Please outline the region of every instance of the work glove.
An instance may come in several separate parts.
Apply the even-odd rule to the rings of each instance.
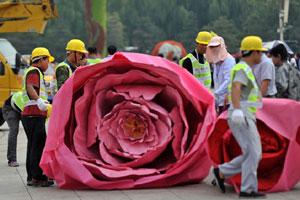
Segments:
[[[244,114],[243,113],[241,109],[234,109],[232,113],[232,115],[231,119],[232,123],[236,125],[237,126],[239,126],[246,123]]]
[[[49,102],[44,100],[40,98],[39,98],[36,100],[38,108],[42,111],[47,111],[47,107],[49,104]]]

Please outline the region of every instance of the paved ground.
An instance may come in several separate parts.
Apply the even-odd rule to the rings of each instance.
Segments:
[[[211,175],[206,178],[202,183],[189,185],[177,186],[168,188],[156,189],[124,190],[103,191],[89,190],[60,190],[57,185],[47,188],[26,187],[26,175],[25,162],[26,148],[27,140],[22,125],[20,131],[18,139],[18,155],[17,155],[20,166],[16,168],[7,167],[6,154],[8,129],[6,123],[0,127],[0,200],[12,199],[15,200],[28,200],[32,199],[37,200],[41,200],[45,199],[50,200],[69,200],[73,199],[78,200],[134,200],[181,200],[215,200],[238,199],[238,196],[230,186],[227,186],[227,194],[222,194],[214,187],[210,183],[212,179]],[[268,199],[277,200],[299,200],[300,196],[300,181],[291,191],[279,193],[268,194]]]

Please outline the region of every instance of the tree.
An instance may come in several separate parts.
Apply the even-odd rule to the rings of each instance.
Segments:
[[[203,28],[205,30],[209,30],[213,31],[219,35],[220,36],[224,38],[227,48],[228,52],[233,53],[237,53],[235,52],[239,51],[240,44],[242,37],[242,33],[235,25],[232,20],[230,20],[225,17],[222,16],[217,19],[218,20],[213,21]]]
[[[121,49],[127,45],[127,42],[125,41],[124,32],[124,27],[117,12],[113,12],[112,14],[108,15],[107,24],[107,45],[111,45],[112,44],[118,47],[118,49]]]

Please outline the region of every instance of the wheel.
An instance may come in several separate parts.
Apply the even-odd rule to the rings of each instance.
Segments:
[[[216,180],[214,178],[211,182],[212,185],[215,186],[216,186]]]
[[[3,125],[5,121],[2,114],[2,108],[0,108],[0,126],[2,126]]]

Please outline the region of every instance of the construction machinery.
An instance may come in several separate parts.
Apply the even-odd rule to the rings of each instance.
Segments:
[[[57,18],[58,16],[54,0],[13,0],[7,1],[0,0],[0,33],[30,32],[43,33],[46,25],[49,18]],[[4,122],[2,114],[2,107],[5,100],[11,95],[16,92],[21,90],[22,86],[22,81],[25,70],[27,63],[21,56],[9,41],[3,38],[0,38],[0,127]]]
[[[54,0],[16,0],[4,1],[0,0],[0,33],[24,32],[30,32],[43,33],[46,25],[49,18],[57,18],[58,16]]]

